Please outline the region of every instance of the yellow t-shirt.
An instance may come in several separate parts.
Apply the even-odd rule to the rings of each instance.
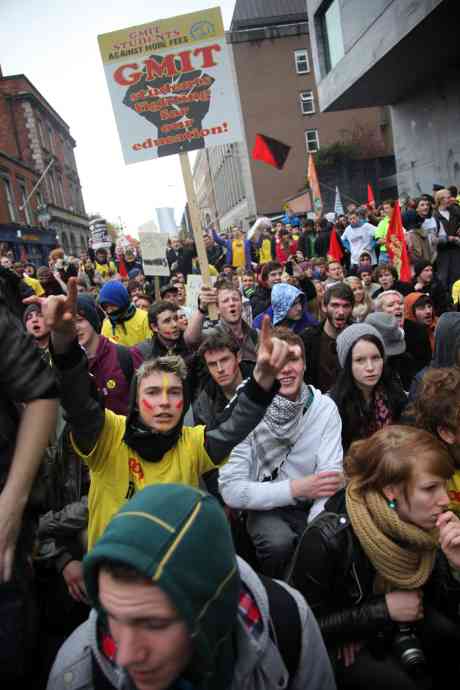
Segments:
[[[270,238],[264,238],[261,244],[259,254],[259,260],[260,264],[267,263],[272,260],[272,244]]]
[[[460,280],[458,280],[453,283],[452,288],[452,300],[454,305],[457,305],[460,299]]]
[[[95,265],[95,269],[100,275],[103,280],[106,280],[116,274],[117,270],[115,263],[111,261],[105,264],[99,264],[96,260]]]
[[[238,268],[245,268],[245,249],[243,240],[232,240],[232,261],[233,267]]]
[[[24,282],[32,288],[37,296],[41,296],[41,295],[45,294],[45,290],[43,288],[41,284],[38,280],[28,276],[27,274],[24,274],[23,277]]]
[[[456,471],[452,477],[448,482],[447,486],[448,494],[450,499],[449,508],[460,517],[460,471]]]
[[[115,333],[113,333],[112,326],[108,318],[104,319],[102,327],[102,334],[113,342],[130,347],[136,345],[144,340],[152,337],[152,332],[149,325],[148,318],[148,312],[137,308],[134,316],[121,324],[117,324],[115,328]]]
[[[95,447],[90,454],[86,455],[80,451],[71,437],[73,447],[78,455],[89,466],[91,479],[88,501],[89,513],[88,538],[88,551],[93,546],[113,516],[134,493],[154,483],[178,483],[198,487],[200,476],[216,467],[209,457],[204,446],[204,426],[184,427],[176,446],[167,452],[159,462],[150,462],[142,460],[136,452],[128,447],[123,440],[126,418],[105,409],[105,423],[101,434]]]

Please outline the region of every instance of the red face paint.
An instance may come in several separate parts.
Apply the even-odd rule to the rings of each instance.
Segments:
[[[183,407],[183,402],[182,400],[177,402],[176,403],[176,409],[179,410]]]
[[[144,408],[148,410],[148,411],[152,411],[154,410],[154,406],[147,400],[144,397],[141,402]]]

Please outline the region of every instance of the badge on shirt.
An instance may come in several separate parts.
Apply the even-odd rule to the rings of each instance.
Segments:
[[[108,389],[113,390],[117,385],[116,381],[113,379],[109,379],[106,384]]]

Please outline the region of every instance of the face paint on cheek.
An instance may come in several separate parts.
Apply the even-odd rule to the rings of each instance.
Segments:
[[[181,400],[175,403],[177,404],[175,405],[177,410],[178,410],[182,409],[183,405],[183,400]]]
[[[154,411],[154,407],[149,401],[144,398],[141,401],[141,403],[145,410],[152,412]]]

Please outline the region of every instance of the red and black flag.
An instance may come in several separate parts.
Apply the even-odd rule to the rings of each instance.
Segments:
[[[291,147],[279,141],[267,136],[260,134],[256,134],[256,139],[252,154],[252,158],[255,160],[260,160],[281,170],[286,162]]]

